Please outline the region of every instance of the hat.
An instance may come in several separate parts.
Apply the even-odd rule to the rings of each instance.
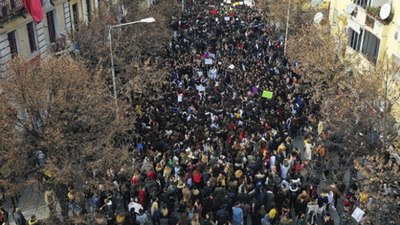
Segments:
[[[179,189],[182,189],[186,186],[185,183],[181,180],[180,179],[177,185],[178,190]]]
[[[125,215],[123,214],[118,214],[116,217],[116,222],[119,223],[124,223],[125,219]]]

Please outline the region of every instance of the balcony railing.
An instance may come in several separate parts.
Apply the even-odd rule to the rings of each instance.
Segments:
[[[366,17],[365,21],[365,25],[366,25],[372,28],[373,30],[375,23],[375,18],[367,14]]]
[[[0,0],[0,21],[3,21],[8,19],[14,16],[19,14],[24,8],[23,1],[21,0]]]

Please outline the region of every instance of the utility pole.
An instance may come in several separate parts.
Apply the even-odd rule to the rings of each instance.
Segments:
[[[288,32],[289,24],[290,12],[290,8],[291,0],[289,0],[288,3],[287,15],[286,20],[286,29],[285,33],[284,48],[284,56],[286,56],[287,46],[287,42]]]

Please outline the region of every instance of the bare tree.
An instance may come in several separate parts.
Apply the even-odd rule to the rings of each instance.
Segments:
[[[28,63],[17,58],[11,62],[9,70],[10,75],[2,87],[4,91],[1,97],[2,113],[1,125],[6,133],[2,132],[1,137],[5,142],[3,146],[5,154],[1,156],[4,161],[1,166],[2,175],[1,180],[3,184],[14,185],[21,184],[26,185],[33,181],[49,185],[56,191],[63,210],[63,215],[66,216],[68,210],[65,205],[66,188],[69,183],[79,178],[79,169],[73,165],[79,165],[87,148],[101,149],[101,147],[108,144],[108,137],[113,129],[112,97],[108,93],[99,75],[90,76],[83,63],[79,63],[68,57],[61,57],[34,61]]]

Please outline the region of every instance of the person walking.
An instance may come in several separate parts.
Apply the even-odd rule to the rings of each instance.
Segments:
[[[49,209],[51,215],[53,215],[55,213],[56,201],[54,191],[53,191],[48,187],[47,187],[44,193],[44,198],[45,202]]]
[[[240,202],[236,202],[235,204],[236,205],[232,207],[232,215],[233,225],[242,225],[243,223],[243,210],[241,208]]]
[[[139,214],[138,216],[137,214],[136,221],[137,223],[141,225],[143,225],[147,223],[148,221],[148,219],[147,214],[145,214],[143,209],[140,209]]]
[[[16,208],[14,214],[13,212],[13,217],[16,224],[17,225],[27,225],[27,221],[22,213],[20,208]]]

